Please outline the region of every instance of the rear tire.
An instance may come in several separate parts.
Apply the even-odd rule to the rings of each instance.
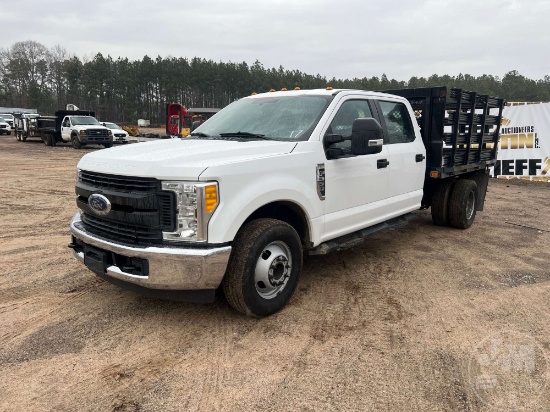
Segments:
[[[52,134],[46,134],[46,135],[43,139],[46,146],[52,146]]]
[[[449,200],[449,222],[452,227],[463,229],[469,228],[475,219],[477,204],[477,185],[473,180],[465,179],[460,179],[454,184]]]
[[[431,210],[432,221],[435,225],[442,226],[447,226],[449,223],[449,215],[448,211],[449,207],[449,199],[452,188],[455,182],[455,179],[447,179],[443,180],[436,190],[432,197]]]
[[[232,307],[246,315],[258,317],[268,316],[282,309],[292,296],[298,281],[302,266],[302,248],[300,239],[294,228],[285,222],[273,219],[258,219],[249,223],[240,230],[233,243],[233,248],[226,273],[223,282],[223,290],[227,300]]]

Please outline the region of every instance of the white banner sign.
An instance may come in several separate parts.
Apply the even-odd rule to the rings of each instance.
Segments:
[[[523,178],[533,180],[539,180],[550,181],[550,103],[538,103],[534,104],[514,105],[505,107],[503,111],[503,119],[500,134],[500,141],[498,149],[497,162],[490,172],[493,177],[514,178]]]

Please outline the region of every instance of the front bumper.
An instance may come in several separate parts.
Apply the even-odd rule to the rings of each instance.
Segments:
[[[113,137],[111,136],[97,136],[83,135],[79,134],[79,139],[82,144],[113,144]]]
[[[146,277],[126,272],[120,267],[115,264],[105,265],[103,273],[98,273],[97,267],[93,269],[99,276],[112,278],[148,289],[169,290],[179,291],[184,290],[195,290],[216,289],[220,284],[225,273],[231,251],[230,246],[207,249],[164,247],[147,247],[141,248],[121,245],[89,233],[84,229],[79,211],[73,218],[70,224],[70,230],[73,237],[78,241],[78,245],[72,245],[75,256],[85,264],[86,247],[90,247],[114,256],[143,259],[148,262],[148,269]]]

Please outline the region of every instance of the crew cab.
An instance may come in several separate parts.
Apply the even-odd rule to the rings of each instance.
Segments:
[[[351,90],[297,90],[257,94],[235,101],[192,132],[187,139],[174,139],[140,144],[87,154],[79,161],[76,188],[78,212],[71,221],[71,247],[76,257],[97,275],[119,285],[158,297],[194,301],[213,301],[215,290],[221,288],[230,304],[239,311],[252,316],[267,316],[281,309],[292,296],[301,273],[303,253],[322,254],[356,245],[375,231],[397,227],[409,221],[414,210],[431,207],[434,224],[466,229],[473,223],[477,211],[483,210],[490,166],[494,164],[504,101],[472,92],[442,87],[396,90],[386,93]]]

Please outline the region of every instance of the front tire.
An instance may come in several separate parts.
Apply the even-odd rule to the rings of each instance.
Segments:
[[[74,149],[78,150],[82,148],[82,144],[79,139],[78,136],[74,135],[72,135],[71,138],[71,143]]]
[[[477,185],[474,180],[464,179],[460,179],[455,184],[451,192],[449,200],[449,222],[452,227],[463,229],[469,228],[472,224],[476,216],[477,200]]]
[[[275,313],[284,307],[291,297],[295,289],[301,272],[303,258],[301,241],[295,229],[287,223],[273,219],[258,219],[249,223],[240,230],[233,243],[233,248],[226,273],[223,282],[223,290],[229,304],[237,310],[249,316],[262,317]]]

